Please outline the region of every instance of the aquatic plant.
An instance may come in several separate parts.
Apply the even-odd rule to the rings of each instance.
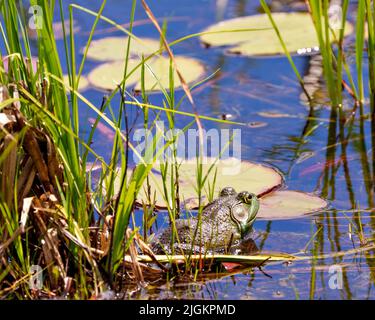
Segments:
[[[355,233],[360,237],[360,247],[352,250],[323,255],[323,227],[317,225],[307,246],[312,243],[312,255],[300,257],[296,254],[266,253],[250,256],[211,255],[155,256],[148,246],[158,209],[166,209],[171,226],[187,207],[188,196],[200,220],[203,205],[214,198],[220,188],[227,184],[218,171],[220,163],[203,164],[202,151],[186,170],[177,156],[177,133],[162,147],[172,149],[172,158],[166,163],[157,163],[158,155],[154,147],[162,138],[163,132],[154,135],[147,146],[147,157],[140,155],[129,139],[131,129],[128,114],[130,108],[140,109],[145,130],[156,128],[161,111],[168,119],[168,129],[176,129],[176,117],[189,117],[193,120],[183,128],[183,132],[195,124],[202,133],[202,119],[227,124],[244,125],[199,114],[190,90],[212,78],[201,79],[201,74],[186,78],[178,56],[172,52],[172,47],[190,38],[229,34],[235,35],[274,31],[271,37],[278,54],[285,54],[303,88],[304,82],[295,65],[284,33],[277,14],[272,14],[264,0],[260,2],[265,12],[261,19],[269,18],[267,24],[259,28],[227,27],[223,30],[206,30],[167,43],[167,25],[160,26],[146,2],[141,1],[145,11],[159,33],[160,39],[152,41],[151,49],[144,52],[142,42],[132,31],[137,1],[133,0],[127,29],[102,15],[107,1],[103,0],[98,12],[69,3],[69,19],[65,20],[62,0],[54,2],[32,0],[31,5],[38,4],[42,9],[44,27],[30,32],[22,1],[4,1],[0,3],[1,14],[0,29],[7,55],[0,58],[0,297],[33,298],[62,296],[73,298],[97,298],[110,287],[118,291],[130,284],[140,288],[150,279],[168,278],[177,274],[187,275],[190,281],[205,276],[203,271],[214,270],[215,276],[224,275],[222,265],[233,272],[233,262],[242,271],[249,267],[262,267],[264,263],[308,260],[312,265],[310,296],[314,299],[317,261],[370,251],[374,248],[364,233],[348,170],[347,143],[354,133],[354,115],[359,112],[360,130],[358,144],[369,208],[373,208],[375,159],[374,76],[374,54],[375,18],[371,1],[359,1],[356,25],[356,70],[353,76],[346,58],[344,37],[350,33],[351,25],[345,21],[349,1],[343,1],[341,27],[335,32],[329,22],[329,1],[309,1],[310,14],[303,14],[303,19],[312,18],[310,26],[315,28],[314,46],[318,45],[322,56],[324,76],[331,103],[331,114],[323,175],[322,196],[331,200],[335,199],[334,184],[338,165],[343,165],[354,218],[348,220],[350,234]],[[84,77],[83,72],[87,59],[96,59],[94,37],[98,21],[105,21],[123,33],[122,46],[110,60],[123,60],[114,67],[121,74],[116,76],[117,82],[101,87],[110,90],[99,106],[89,101],[81,92]],[[259,192],[264,197],[260,215],[268,220],[315,211],[325,206],[326,202],[318,197],[285,190],[270,193],[282,183],[279,174],[275,183],[265,182]],[[85,46],[77,55],[75,36],[78,29],[74,17],[75,9],[95,18]],[[106,161],[91,148],[97,130],[105,126],[110,131],[113,142],[110,158]],[[309,114],[294,158],[301,157],[304,141],[315,129],[314,105],[310,103]],[[363,126],[366,106],[370,107],[372,143],[372,161],[368,157]],[[82,130],[78,114],[83,105],[96,114],[86,135]],[[53,17],[56,11],[60,12],[60,36],[64,42],[64,58],[58,55]],[[159,106],[149,103],[148,93],[153,90],[161,91],[164,103]],[[364,83],[363,69],[364,49],[368,57],[369,83]],[[40,271],[47,275],[42,287],[30,285],[30,280],[37,279]],[[353,109],[344,113],[342,106],[347,95],[353,100]],[[142,208],[142,231],[134,222],[135,211]],[[135,153],[139,161],[135,167],[130,166],[129,153]],[[191,112],[178,110],[186,99],[190,102]],[[162,61],[163,73],[155,72],[155,61]],[[185,95],[178,101],[174,92],[178,86]],[[335,159],[336,149],[340,144],[342,153],[340,160]],[[67,65],[68,75],[64,77],[62,65]],[[167,268],[164,263],[172,263],[177,270]],[[315,218],[321,222],[330,212]],[[290,199],[303,201],[290,206]],[[247,169],[258,164],[246,163]],[[260,248],[268,236],[269,226]],[[36,50],[29,44],[35,40]],[[365,92],[369,92],[369,104],[366,99]],[[249,182],[244,189],[253,187]],[[332,209],[334,220],[337,211]],[[203,67],[197,62],[197,70]],[[37,264],[43,269],[34,269]]]
[[[129,140],[128,108],[132,105],[142,110],[145,129],[153,128],[155,120],[149,121],[149,110],[167,111],[170,127],[174,126],[176,113],[195,118],[199,125],[201,116],[196,113],[180,112],[178,108],[186,97],[192,101],[190,90],[177,67],[176,61],[160,27],[162,44],[157,50],[142,58],[134,65],[131,60],[131,43],[138,40],[132,31],[137,0],[132,2],[129,28],[125,29],[102,15],[107,1],[102,1],[99,11],[95,12],[74,4],[69,4],[69,20],[65,20],[62,0],[57,3],[31,1],[31,5],[39,5],[43,27],[36,27],[32,35],[37,44],[37,53],[31,48],[27,17],[23,15],[24,9],[22,2],[4,1],[0,5],[2,17],[0,28],[7,55],[0,57],[1,69],[0,73],[1,89],[0,106],[1,114],[1,149],[0,164],[1,168],[0,249],[0,297],[32,298],[61,296],[77,298],[87,298],[98,295],[109,287],[121,289],[124,270],[128,268],[123,258],[128,251],[133,261],[131,268],[138,285],[142,283],[142,274],[136,258],[134,239],[138,237],[137,229],[132,230],[128,228],[136,203],[137,194],[148,177],[157,156],[152,146],[158,143],[158,135],[151,140],[147,159],[138,154],[139,163],[130,172],[129,165],[129,150],[138,153]],[[99,20],[105,20],[128,35],[123,52],[123,77],[109,95],[104,97],[101,105],[97,106],[88,100],[79,91],[90,46]],[[165,49],[169,52],[169,92],[161,85],[166,102],[165,106],[155,106],[148,103],[145,81],[147,62]],[[79,61],[76,51],[74,10],[80,10],[96,17]],[[107,162],[91,148],[95,131],[103,120],[114,132],[112,154]],[[82,104],[97,114],[85,139],[81,133],[79,113]],[[60,14],[65,57],[58,55],[53,22],[54,13],[58,10]],[[139,84],[143,102],[127,92],[126,84],[130,77],[140,70]],[[92,163],[87,161],[92,158],[102,169],[98,184],[93,189],[92,180]],[[172,177],[170,182],[177,187],[172,199],[171,220],[179,214],[178,199],[178,186]],[[180,101],[175,101],[174,94],[175,75],[186,94]],[[41,288],[31,284],[43,270],[47,276]],[[112,101],[119,94],[120,100],[117,113],[113,111]],[[166,164],[177,174],[176,162]],[[68,75],[64,77],[62,70],[62,62],[67,66]],[[120,183],[116,191],[114,185],[115,176],[120,178]],[[146,11],[152,19],[152,13],[144,2]],[[204,117],[210,120],[226,123],[227,121]],[[31,68],[31,61],[36,61],[36,69]],[[152,255],[145,243],[144,250]],[[105,193],[101,185],[106,185]],[[43,269],[34,269],[38,265]]]

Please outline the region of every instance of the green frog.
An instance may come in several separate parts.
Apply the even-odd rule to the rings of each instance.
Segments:
[[[227,187],[221,190],[219,197],[204,207],[201,216],[201,224],[197,216],[189,219],[175,219],[175,228],[176,232],[173,246],[171,247],[172,225],[165,229],[156,237],[152,243],[153,251],[159,254],[170,253],[178,254],[189,253],[217,253],[234,252],[229,249],[240,245],[241,241],[251,232],[259,207],[259,201],[256,195],[245,191],[238,193],[231,187]]]

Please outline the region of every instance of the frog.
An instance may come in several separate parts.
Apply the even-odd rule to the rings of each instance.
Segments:
[[[249,239],[248,236],[252,232],[254,223],[259,209],[259,200],[256,194],[245,191],[237,193],[233,187],[225,187],[220,192],[218,197],[204,207],[201,213],[201,223],[199,223],[199,215],[188,219],[179,218],[175,220],[174,224],[164,229],[158,234],[155,237],[151,244],[151,248],[158,254],[185,254],[189,252],[193,254],[202,253],[233,253],[232,248],[238,248],[242,240]],[[171,245],[172,231],[174,227],[176,231],[173,245]]]

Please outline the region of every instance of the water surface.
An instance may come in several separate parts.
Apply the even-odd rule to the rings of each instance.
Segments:
[[[329,106],[317,103],[312,110],[300,99],[302,91],[286,58],[282,57],[248,58],[226,55],[222,49],[205,49],[197,39],[190,39],[174,47],[175,54],[182,54],[197,58],[206,65],[208,74],[220,70],[209,83],[193,93],[200,114],[220,118],[222,114],[231,114],[235,121],[265,124],[261,126],[242,127],[242,159],[274,165],[283,172],[288,189],[314,193],[330,200],[330,206],[325,213],[294,220],[258,221],[254,225],[261,235],[256,242],[262,250],[295,254],[303,252],[310,256],[326,255],[327,257],[288,264],[280,263],[263,267],[263,272],[257,269],[238,274],[211,280],[207,279],[193,283],[178,281],[151,285],[131,298],[154,299],[176,298],[231,299],[374,299],[374,250],[337,255],[337,253],[360,248],[360,242],[355,228],[362,224],[364,238],[369,243],[373,242],[375,228],[373,182],[368,173],[372,165],[370,121],[366,117],[361,121],[356,120],[353,125],[353,132],[344,151],[338,135],[339,131],[334,125],[337,115],[331,113]],[[171,41],[188,34],[199,32],[211,24],[219,20],[258,13],[259,9],[258,1],[230,0],[222,13],[218,12],[215,0],[180,0],[176,2],[160,0],[148,2],[155,16],[168,19],[167,39]],[[103,14],[121,24],[129,22],[131,1],[109,0]],[[93,19],[83,12],[74,11],[74,16],[80,29],[76,36],[77,49],[85,46]],[[147,18],[140,3],[136,11],[136,20],[142,22],[133,30],[138,36],[157,37],[157,33],[151,23],[141,23]],[[92,147],[107,160],[111,154],[110,144],[98,131]],[[301,74],[305,75],[309,69],[309,56],[295,56],[294,60]],[[100,106],[104,93],[91,88],[83,93],[95,105]],[[112,32],[108,24],[100,21],[95,39],[111,35],[123,35],[119,32]],[[340,267],[343,273],[342,288],[331,288],[330,280],[337,269],[331,265]],[[89,128],[89,118],[96,115],[82,104],[81,117],[82,129]],[[76,1],[76,3],[94,10],[99,10],[100,1]],[[161,105],[163,97],[160,93],[149,96],[151,104]],[[191,118],[177,116],[177,125],[180,129],[190,122]],[[227,125],[204,121],[204,128],[227,128]],[[99,64],[88,60],[85,67],[86,73]],[[343,109],[350,110],[355,104],[346,97]],[[180,110],[193,111],[186,100]],[[282,117],[264,117],[269,112],[285,115]],[[293,10],[296,6],[276,6],[281,10]],[[63,40],[58,41],[59,53],[63,56]],[[132,120],[136,115],[137,111],[133,109],[128,111]],[[184,95],[180,89],[177,93],[177,99]],[[363,112],[368,115],[369,109],[366,105]],[[367,80],[367,67],[365,63],[364,72]],[[142,126],[141,118],[135,126]],[[118,103],[117,97],[111,105]],[[305,132],[312,132],[308,137]]]

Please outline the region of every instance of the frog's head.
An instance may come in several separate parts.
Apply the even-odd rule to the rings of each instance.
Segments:
[[[235,196],[230,209],[230,216],[233,221],[236,224],[238,231],[242,238],[251,230],[257,214],[259,209],[259,200],[255,194],[244,191],[239,193]]]
[[[236,195],[236,192],[234,188],[230,187],[226,187],[222,189],[220,193],[220,197],[223,197]]]

